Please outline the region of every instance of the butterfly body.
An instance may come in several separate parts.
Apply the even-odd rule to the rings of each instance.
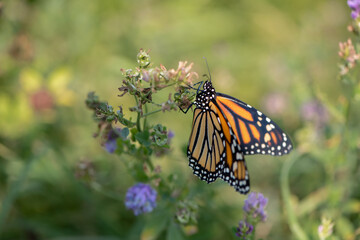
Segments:
[[[249,176],[246,165],[244,155],[260,154],[281,155],[289,153],[292,149],[292,145],[288,136],[269,118],[259,111],[247,104],[230,96],[216,92],[211,82],[206,81],[203,86],[203,90],[198,93],[196,97],[192,131],[190,137],[187,152],[189,160],[189,165],[200,179],[210,183],[214,181],[219,177],[234,187],[236,191],[245,194],[250,191],[250,185]]]

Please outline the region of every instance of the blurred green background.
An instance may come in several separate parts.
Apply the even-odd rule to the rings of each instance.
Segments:
[[[344,193],[340,186],[333,191],[328,190],[332,173],[338,165],[327,167],[326,158],[320,154],[327,151],[329,144],[335,152],[338,146],[322,131],[322,136],[309,143],[316,129],[304,120],[301,114],[303,104],[315,98],[327,99],[327,105],[336,105],[342,95],[338,73],[338,43],[350,37],[346,27],[352,20],[345,1],[327,0],[280,1],[276,0],[243,1],[235,0],[163,1],[147,0],[91,0],[9,0],[0,2],[0,232],[0,239],[131,239],[153,239],[150,226],[146,232],[143,227],[145,222],[151,221],[152,215],[135,218],[131,212],[125,209],[122,198],[127,188],[134,184],[121,160],[127,156],[115,156],[105,152],[93,135],[97,127],[84,103],[87,92],[94,91],[113,106],[129,107],[135,104],[130,99],[117,97],[122,78],[120,69],[132,67],[136,64],[136,55],[141,47],[149,51],[155,65],[163,64],[168,68],[176,68],[179,61],[184,60],[195,63],[193,70],[201,75],[208,72],[203,57],[207,58],[215,87],[219,91],[239,98],[271,116],[294,139],[295,145],[305,144],[301,161],[297,161],[290,172],[291,201],[295,206],[295,214],[311,239],[317,239],[317,228],[324,214],[340,221],[336,230],[340,239],[355,239],[354,233],[359,226],[359,191],[348,201],[351,214],[345,216],[338,207]],[[241,207],[245,198],[220,181],[209,186],[192,176],[184,150],[190,133],[192,114],[172,113],[156,114],[149,119],[154,123],[163,123],[175,133],[170,154],[156,161],[166,174],[177,173],[183,185],[186,178],[199,189],[213,188],[212,198],[200,199],[204,206],[212,205],[212,218],[200,212],[211,211],[200,207],[199,225],[195,233],[183,235],[192,239],[230,239],[233,235],[231,229],[241,219]],[[249,156],[247,162],[252,180],[252,190],[261,192],[269,198],[268,221],[257,228],[257,237],[265,239],[296,239],[288,219],[280,189],[280,169],[290,156],[283,157]],[[93,162],[97,180],[104,189],[114,192],[116,196],[86,186],[74,176],[79,162],[85,160]],[[346,186],[354,186],[359,180],[347,179]],[[342,167],[347,170],[346,162]]]

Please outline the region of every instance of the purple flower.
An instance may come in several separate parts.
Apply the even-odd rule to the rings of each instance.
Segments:
[[[351,15],[352,18],[355,19],[359,16],[360,12],[360,0],[348,0],[347,3],[348,5],[351,9],[352,10]]]
[[[105,148],[107,152],[112,153],[117,149],[117,138],[119,138],[119,133],[121,129],[119,128],[115,128],[110,130],[107,136],[106,142],[104,144],[104,148]]]
[[[317,127],[319,128],[323,126],[329,120],[329,116],[327,111],[325,107],[317,100],[312,100],[303,104],[301,108],[301,114],[304,120],[314,122]]]
[[[262,221],[265,221],[267,216],[265,210],[266,204],[267,206],[268,199],[263,196],[263,194],[259,193],[251,192],[248,196],[248,197],[245,201],[245,203],[243,209],[248,215],[253,217],[254,219],[258,219]]]
[[[157,193],[150,185],[142,183],[139,183],[133,186],[134,187],[129,188],[126,194],[125,205],[127,209],[129,209],[133,210],[133,211],[136,216],[143,213],[151,212],[156,206],[156,201]]]
[[[246,221],[247,220],[243,220],[239,222],[239,225],[236,230],[236,236],[237,236],[244,240],[248,239],[247,236],[251,234],[253,230],[253,226]]]
[[[169,130],[167,134],[168,142],[170,142],[170,141],[175,135],[175,133],[171,130]]]

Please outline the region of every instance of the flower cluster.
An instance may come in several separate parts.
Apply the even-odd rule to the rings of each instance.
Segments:
[[[246,221],[245,220],[241,220],[239,223],[239,225],[236,229],[236,233],[235,233],[237,237],[244,240],[248,239],[247,236],[249,236],[253,231],[254,227]]]
[[[240,221],[235,233],[236,235],[237,236],[244,240],[249,239],[250,239],[250,235],[253,234],[255,227],[259,222],[263,222],[266,220],[267,216],[265,210],[266,204],[267,206],[268,199],[264,197],[262,193],[251,192],[248,196],[244,203],[243,209],[245,214],[245,219]]]
[[[263,194],[259,193],[251,192],[248,196],[248,197],[245,201],[245,203],[243,209],[246,213],[254,219],[258,221],[265,221],[267,216],[265,210],[266,204],[267,206],[268,199],[263,196]]]
[[[165,103],[153,103],[152,95],[158,91],[163,89],[171,85],[175,85],[175,90],[178,92],[186,92],[185,89],[193,85],[193,80],[199,77],[197,73],[192,71],[193,63],[188,64],[188,61],[180,61],[177,70],[173,69],[167,70],[165,66],[161,65],[158,67],[150,68],[151,64],[149,54],[141,49],[137,57],[139,67],[135,69],[121,69],[125,78],[122,85],[118,90],[122,93],[118,96],[123,96],[127,94],[133,95],[137,100],[137,106],[130,108],[131,111],[137,112],[143,115],[144,113],[144,104],[150,103],[160,107],[162,111],[177,110],[177,106],[183,106],[185,102],[195,97],[194,95],[186,94],[179,98],[172,99],[170,93],[169,98]]]
[[[349,70],[353,68],[356,64],[360,57],[360,54],[358,54],[350,38],[345,42],[341,42],[339,43],[339,47],[340,49],[338,53],[342,60],[343,60],[343,64],[340,65],[340,74],[343,75],[347,74]]]
[[[150,185],[142,183],[139,183],[129,188],[126,194],[125,205],[127,209],[129,209],[133,210],[133,211],[136,216],[143,213],[147,213],[152,211],[156,207],[156,203],[157,193]]]
[[[104,148],[105,148],[107,152],[112,153],[117,149],[117,139],[119,138],[121,129],[119,128],[112,128],[108,133],[107,138],[104,144]]]
[[[195,202],[189,201],[180,201],[178,204],[176,214],[175,216],[178,223],[185,225],[192,224],[196,224],[197,222],[197,218],[198,206]]]
[[[351,11],[351,16],[353,19],[357,19],[359,17],[360,13],[360,0],[348,0],[347,3],[350,8],[351,8],[352,12]]]
[[[320,226],[319,224],[318,231],[318,233],[320,240],[324,240],[330,236],[332,235],[334,224],[331,220],[326,218],[322,218],[322,222]]]

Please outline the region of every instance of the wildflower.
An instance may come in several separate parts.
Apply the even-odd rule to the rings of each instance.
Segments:
[[[166,102],[162,103],[161,108],[161,109],[164,113],[166,111],[177,110],[177,106],[173,100],[172,101],[171,94],[169,94],[168,100]]]
[[[340,49],[338,53],[341,58],[343,59],[344,63],[343,65],[340,65],[341,70],[340,74],[343,75],[347,74],[350,68],[351,70],[356,64],[360,57],[360,54],[358,54],[350,38],[349,40],[348,38],[347,42],[342,43],[341,41],[339,44],[339,49]]]
[[[357,19],[360,13],[360,0],[348,0],[347,3],[350,8],[351,8],[352,12],[351,11],[351,16],[353,19]]]
[[[248,196],[248,197],[245,201],[245,203],[243,209],[248,215],[253,217],[255,221],[256,220],[265,221],[267,216],[265,210],[266,204],[267,206],[268,199],[263,196],[263,194],[259,193],[251,192]]]
[[[30,95],[30,102],[34,110],[40,112],[45,111],[51,109],[54,105],[54,99],[50,92],[48,90],[44,89],[41,89]]]
[[[318,233],[320,240],[324,240],[330,236],[332,234],[333,230],[334,224],[331,220],[326,218],[322,218],[322,223],[318,228]]]
[[[249,239],[247,236],[249,236],[252,232],[254,227],[245,220],[243,220],[239,222],[239,226],[236,229],[236,236],[239,237],[244,240]]]
[[[266,111],[269,115],[278,115],[282,113],[286,109],[287,105],[287,101],[286,96],[278,93],[271,93],[264,98],[264,103]]]
[[[175,216],[177,221],[181,224],[187,225],[188,224],[196,224],[197,222],[196,216],[197,217],[198,206],[195,202],[189,201],[180,201],[178,204],[176,214]]]
[[[301,114],[304,120],[309,121],[314,123],[317,128],[321,128],[324,124],[328,122],[329,116],[327,111],[325,107],[319,101],[315,100],[311,100],[303,104],[301,108]]]
[[[129,188],[126,194],[125,205],[127,209],[129,209],[133,210],[133,211],[136,216],[143,213],[151,212],[156,206],[156,201],[157,193],[150,185],[142,183],[139,183],[133,186],[134,187]]]
[[[169,130],[167,134],[168,142],[172,141],[171,140],[175,135],[175,133],[171,130]]]
[[[145,68],[149,66],[151,62],[151,57],[150,59],[149,51],[147,52],[142,49],[141,48],[137,56],[137,61],[139,64],[141,68]]]
[[[193,78],[198,78],[198,74],[195,72],[191,72],[192,66],[193,68],[193,63],[191,63],[187,66],[188,61],[181,62],[183,61],[180,61],[176,70],[174,69],[170,69],[168,72],[169,77],[171,78],[178,77],[178,81],[182,81],[189,85],[193,85]]]
[[[107,136],[107,138],[104,144],[104,148],[105,148],[107,152],[112,153],[117,149],[117,139],[119,138],[121,129],[119,128],[115,128],[110,130]]]

